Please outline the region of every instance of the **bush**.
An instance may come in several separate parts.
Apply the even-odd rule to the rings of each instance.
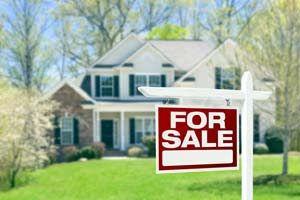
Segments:
[[[283,129],[281,128],[276,127],[272,127],[268,129],[267,130],[265,134],[265,140],[266,144],[268,147],[270,152],[273,153],[282,153],[283,151],[283,139],[282,141]]]
[[[105,144],[100,142],[96,142],[91,145],[91,146],[94,151],[96,155],[96,158],[102,158],[103,154],[104,156],[105,148]]]
[[[155,136],[145,136],[143,139],[143,145],[148,149],[147,153],[149,157],[155,157],[156,153],[156,143]]]
[[[135,146],[131,147],[128,149],[128,156],[131,157],[142,157],[143,153],[144,155],[144,151],[141,147]]]
[[[79,152],[76,146],[66,146],[68,147],[64,147],[63,150],[63,156],[65,160],[69,162],[76,161],[80,158]]]
[[[80,158],[83,158],[92,159],[96,158],[96,153],[94,149],[90,146],[89,146],[82,148],[80,151]]]
[[[57,153],[55,148],[54,150],[47,152],[47,155],[48,159],[49,160],[45,161],[45,166],[48,166],[53,164],[57,162]]]
[[[269,151],[268,146],[262,143],[258,144],[255,145],[253,150],[254,154],[267,154]]]

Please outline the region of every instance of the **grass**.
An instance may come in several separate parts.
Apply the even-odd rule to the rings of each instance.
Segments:
[[[46,169],[40,170],[35,172],[30,175],[31,179],[28,183],[15,189],[0,193],[0,200],[96,200],[104,199],[107,200],[134,200],[167,199],[178,200],[186,199],[225,200],[240,200],[241,196],[240,171],[210,172],[155,175],[155,159],[139,159],[137,160],[105,160],[91,161],[83,163],[70,163],[54,165]],[[254,186],[254,199],[257,200],[300,200],[300,184],[294,184],[279,185],[274,184]],[[267,174],[278,174],[281,170],[281,157],[277,155],[267,156],[255,156],[254,165],[255,176],[259,176]],[[300,156],[290,156],[290,174],[300,174]]]

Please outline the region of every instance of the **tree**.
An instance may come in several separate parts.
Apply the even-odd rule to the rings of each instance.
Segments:
[[[5,75],[9,77],[13,84],[20,87],[30,89],[35,88],[42,90],[48,82],[48,75],[47,73],[52,63],[52,57],[51,48],[46,44],[44,36],[48,26],[47,20],[45,18],[46,9],[44,4],[39,0],[12,0],[4,2],[5,8],[5,12],[3,16],[4,37],[3,44],[4,45],[3,49],[6,59]]]
[[[300,60],[298,59],[300,55],[300,35],[299,31],[300,25],[300,3],[294,0],[289,0],[287,1],[277,1],[270,3],[264,10],[257,14],[247,29],[249,31],[244,33],[241,41],[244,41],[244,47],[247,49],[251,56],[251,61],[262,67],[259,68],[260,72],[268,76],[273,78],[276,89],[277,102],[276,103],[277,115],[276,124],[283,128],[283,138],[284,146],[282,175],[288,175],[288,154],[290,143],[291,135],[293,131],[299,128],[299,118],[300,98],[299,94],[300,90],[300,84],[299,80],[300,76]]]
[[[257,0],[238,0],[215,0],[211,1],[183,1],[178,8],[177,14],[180,15],[178,19],[181,19],[184,13],[185,19],[187,15],[189,19],[181,20],[179,21],[184,21],[190,28],[192,37],[195,39],[209,39],[213,41],[218,44],[223,43],[227,38],[231,38],[235,39],[238,35],[247,25],[251,20],[252,16],[257,12],[258,6]]]
[[[159,27],[155,27],[150,31],[146,37],[146,39],[164,39],[168,40],[173,39],[184,39],[187,37],[188,33],[187,29],[176,25],[170,24],[164,24],[164,25]]]
[[[66,26],[60,26],[61,29],[57,31],[58,33],[60,43],[63,44],[60,48],[66,48],[60,51],[66,51],[67,62],[71,64],[74,69],[84,69],[90,65],[107,51],[112,48],[114,44],[124,37],[124,33],[129,33],[129,30],[125,31],[126,26],[129,19],[130,12],[133,8],[134,4],[136,0],[115,0],[111,1],[107,0],[92,0],[88,1],[74,0],[63,1],[61,0],[57,2],[57,11],[53,14],[58,22],[63,22]]]
[[[151,31],[154,27],[162,25],[168,22],[172,16],[175,9],[177,3],[176,0],[140,0],[136,2],[137,10],[136,8],[133,12],[133,16],[131,22],[131,26],[134,31],[138,33]]]
[[[21,172],[28,169],[35,169],[43,166],[44,162],[48,160],[47,153],[53,149],[52,141],[47,133],[52,127],[52,112],[56,105],[54,102],[46,101],[40,101],[41,96],[36,92],[30,92],[14,88],[1,78],[0,83],[1,94],[0,99],[0,119],[1,117],[0,126],[0,173],[1,175],[5,174],[11,188],[15,187],[17,175]]]

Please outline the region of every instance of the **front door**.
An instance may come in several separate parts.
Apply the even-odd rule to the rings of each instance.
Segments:
[[[109,148],[113,148],[113,120],[101,120],[101,132],[102,138],[101,138],[103,143],[105,143],[106,147],[106,148],[111,149]]]

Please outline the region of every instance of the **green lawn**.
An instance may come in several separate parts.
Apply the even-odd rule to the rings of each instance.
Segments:
[[[119,200],[126,199],[130,200],[157,199],[176,199],[181,200],[185,199],[226,200],[241,199],[240,195],[240,171],[212,172],[155,175],[155,159],[139,159],[137,160],[105,160],[91,161],[83,163],[77,163],[54,165],[46,169],[40,170],[30,175],[31,179],[28,183],[13,190],[5,192],[0,192],[0,200],[95,200],[99,199],[112,200]],[[300,184],[292,184],[288,185],[280,185],[254,186],[254,200],[286,200],[300,199]],[[255,176],[259,175],[280,173],[281,167],[281,156],[256,156],[254,161],[255,169]],[[291,174],[300,174],[300,156],[290,156],[290,170]]]

